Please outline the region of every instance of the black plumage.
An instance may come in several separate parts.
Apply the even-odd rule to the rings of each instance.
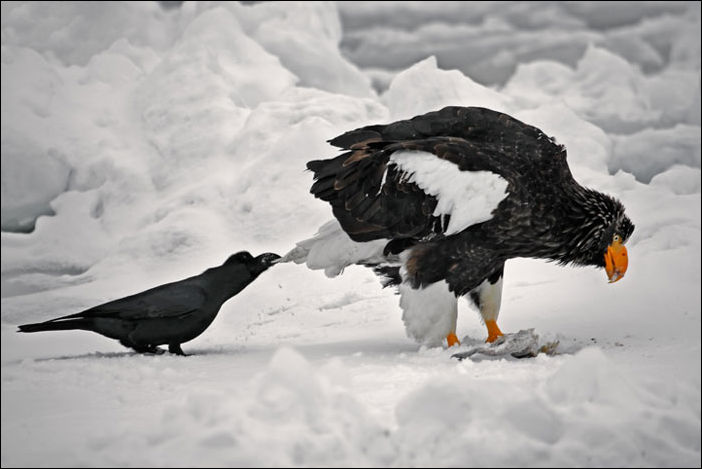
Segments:
[[[609,246],[623,246],[635,227],[625,214],[623,205],[612,197],[584,187],[575,181],[568,166],[565,148],[540,130],[502,113],[482,108],[453,106],[387,125],[374,125],[344,133],[328,142],[346,151],[333,159],[310,161],[307,166],[315,174],[311,192],[318,198],[330,203],[335,217],[352,241],[365,242],[380,239],[389,240],[384,254],[406,252],[402,278],[398,268],[375,264],[376,271],[390,277],[390,283],[405,282],[418,289],[444,279],[456,296],[468,294],[487,280],[492,284],[501,276],[505,261],[518,257],[542,258],[566,264],[606,267]],[[487,171],[504,179],[507,184],[506,195],[493,210],[490,219],[469,226],[457,233],[446,233],[450,215],[436,215],[437,196],[423,189],[403,172],[391,156],[401,150],[427,152],[442,160],[452,163],[460,171]],[[625,265],[610,276],[615,280],[622,277]]]
[[[213,267],[198,275],[175,282],[169,283],[129,296],[102,304],[78,313],[34,324],[19,325],[19,332],[32,332],[62,330],[83,330],[92,331],[117,340],[123,345],[141,353],[159,353],[158,345],[167,344],[169,352],[185,356],[180,345],[197,337],[212,323],[224,303],[245,288],[280,257],[276,254],[266,253],[254,258],[250,253],[243,251],[230,256],[221,266]]]

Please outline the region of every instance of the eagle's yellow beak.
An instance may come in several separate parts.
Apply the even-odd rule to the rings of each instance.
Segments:
[[[619,240],[615,240],[611,245],[609,245],[605,254],[605,269],[609,279],[609,283],[613,283],[623,278],[628,266],[628,255],[625,247]]]

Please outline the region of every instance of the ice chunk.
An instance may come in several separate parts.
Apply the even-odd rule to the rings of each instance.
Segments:
[[[699,168],[694,168],[683,165],[674,165],[664,172],[658,174],[651,179],[650,184],[652,186],[666,187],[675,194],[690,194],[699,193],[701,189],[701,172]]]
[[[656,175],[665,171],[675,165],[685,165],[700,168],[701,162],[700,137],[700,127],[680,124],[672,128],[660,129],[647,129],[631,135],[613,136],[614,145],[611,159],[608,165],[610,172],[615,172],[620,169],[634,174],[638,180],[647,183]]]
[[[382,100],[389,108],[393,119],[405,119],[450,105],[461,106],[478,106],[504,112],[509,111],[509,99],[504,95],[477,83],[457,70],[441,70],[438,66],[435,56],[431,56],[398,74],[393,79],[388,90],[382,96]]]
[[[17,135],[3,129],[2,140],[2,231],[28,232],[34,229],[36,219],[40,216],[54,213],[49,204],[51,200],[67,189],[71,168],[56,152],[43,150],[31,141],[24,140]]]

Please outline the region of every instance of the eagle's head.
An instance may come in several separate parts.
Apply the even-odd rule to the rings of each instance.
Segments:
[[[560,262],[594,266],[604,268],[611,283],[618,281],[625,275],[628,265],[628,254],[625,245],[634,231],[634,225],[625,213],[624,206],[619,200],[597,191],[579,187],[576,198],[572,199],[576,208],[571,212],[573,217],[568,219],[568,225],[564,232],[568,239],[565,244],[566,252],[564,256],[559,257]]]
[[[628,254],[625,245],[634,230],[634,225],[628,217],[623,212],[623,208],[618,217],[605,229],[600,242],[601,262],[600,267],[604,267],[610,283],[616,282],[622,278],[626,272],[628,265]]]

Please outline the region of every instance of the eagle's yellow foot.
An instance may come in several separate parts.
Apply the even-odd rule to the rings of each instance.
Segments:
[[[460,345],[460,342],[454,332],[450,332],[447,336],[446,338],[447,342],[449,348],[455,345]]]
[[[495,341],[499,337],[503,336],[503,334],[500,330],[495,320],[486,320],[485,323],[487,327],[488,331],[488,337],[486,342],[491,343]]]

